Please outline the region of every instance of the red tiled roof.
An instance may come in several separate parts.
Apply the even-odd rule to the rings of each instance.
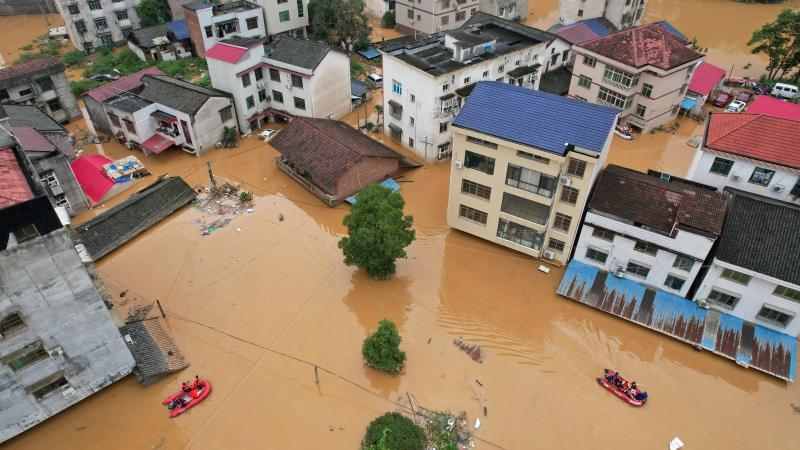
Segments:
[[[106,175],[104,170],[103,165],[113,162],[110,158],[102,155],[84,155],[74,160],[71,164],[72,169],[75,176],[85,194],[91,201],[93,206],[102,199],[115,184],[113,180]]]
[[[233,64],[237,62],[247,53],[248,49],[223,43],[218,43],[205,53],[206,58],[211,58]]]
[[[329,193],[333,193],[338,180],[347,170],[365,157],[392,158],[400,160],[401,156],[381,143],[370,138],[344,123],[334,120],[296,117],[269,142],[283,157],[291,161],[297,171],[301,173],[306,171],[312,174],[313,181]]]
[[[705,189],[676,180],[663,181],[659,178],[614,165],[608,165],[597,180],[588,208],[634,222],[665,233],[671,233],[674,227],[680,224],[718,236],[721,232],[725,208],[725,203],[721,194],[709,189]]]
[[[102,102],[112,97],[135,88],[141,84],[142,77],[146,75],[165,75],[162,71],[156,67],[149,67],[140,71],[111,82],[90,91],[84,94],[100,102]]]
[[[725,76],[726,71],[723,69],[703,61],[695,70],[688,86],[688,90],[701,95],[706,96],[711,93],[720,81]]]
[[[142,146],[149,151],[153,153],[159,154],[170,147],[175,144],[174,141],[168,139],[158,134],[155,134],[142,143]]]
[[[36,73],[53,66],[60,66],[63,71],[63,65],[59,59],[54,56],[48,56],[17,64],[0,70],[0,82],[20,76]]]
[[[18,163],[13,150],[9,148],[0,149],[0,209],[8,207],[18,203],[33,199],[34,195],[22,170]]]
[[[30,152],[50,152],[56,150],[55,144],[53,144],[40,134],[36,129],[29,127],[12,127],[11,130],[23,151]]]
[[[768,116],[763,114],[753,114],[749,113],[713,113],[709,115],[705,147],[762,161],[769,162],[793,168],[800,169],[800,121]]]
[[[747,108],[747,113],[759,114],[799,121],[800,121],[800,105],[792,103],[786,100],[782,100],[776,99],[768,95],[757,95],[752,103]]]
[[[640,68],[649,65],[660,69],[667,70],[698,59],[704,56],[689,47],[687,41],[680,38],[669,31],[660,23],[653,23],[622,31],[607,36],[593,39],[577,46],[620,62],[632,67]]]

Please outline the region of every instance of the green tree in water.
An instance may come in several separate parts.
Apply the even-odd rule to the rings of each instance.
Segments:
[[[377,279],[386,279],[396,272],[395,259],[407,257],[405,249],[415,238],[415,232],[412,227],[413,216],[403,216],[404,199],[397,193],[376,183],[358,190],[357,201],[342,223],[348,227],[348,236],[342,238],[338,244],[345,257],[344,263],[349,266],[354,265],[365,269],[370,276]]]
[[[378,330],[373,334],[367,337],[362,344],[362,355],[366,361],[367,365],[376,369],[391,373],[401,373],[407,356],[399,349],[399,345],[402,339],[397,331],[396,324],[386,319],[384,319],[379,322]]]
[[[338,46],[342,43],[357,50],[365,48],[369,43],[372,30],[365,13],[365,0],[311,0],[308,5],[310,24],[313,30],[311,36],[316,39],[325,40],[330,44]]]
[[[753,47],[751,51],[755,54],[764,53],[770,58],[767,68],[769,70],[768,79],[782,78],[789,75],[793,71],[798,70],[796,76],[800,76],[800,11],[793,11],[785,8],[779,15],[775,22],[767,23],[760,29],[754,32],[748,44]]]
[[[168,0],[142,0],[137,8],[137,12],[140,19],[140,27],[147,27],[168,22],[172,20],[171,13],[169,6]]]
[[[425,435],[422,429],[411,421],[410,419],[396,412],[392,412],[377,418],[371,422],[367,428],[365,436],[362,442],[362,450],[423,450],[426,448],[425,443]]]

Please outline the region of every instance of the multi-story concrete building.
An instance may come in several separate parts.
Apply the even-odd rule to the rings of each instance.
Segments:
[[[574,255],[574,260],[597,266],[603,270],[686,298],[721,231],[725,208],[723,196],[712,189],[657,175],[649,175],[609,164],[601,173],[593,189]]]
[[[568,261],[590,190],[607,156],[619,110],[507,84],[489,81],[478,83],[453,124],[454,136],[453,167],[451,171],[447,220],[452,227],[527,254],[563,264]]]
[[[76,49],[91,52],[102,46],[113,46],[126,45],[128,36],[133,29],[139,28],[140,24],[137,10],[140,0],[55,0],[56,5],[64,20],[71,42]]]
[[[384,89],[383,103],[385,133],[410,148],[428,161],[447,158],[451,152],[452,142],[451,122],[457,113],[463,98],[467,96],[476,83],[483,80],[495,80],[533,89],[538,88],[540,70],[548,47],[555,37],[549,33],[479,12],[463,28],[438,34],[429,38],[409,42],[408,37],[384,42],[382,46]]]
[[[395,12],[396,4],[395,0],[366,0],[365,5],[365,11],[368,16],[378,19],[382,19],[386,12]]]
[[[132,372],[135,362],[113,321],[96,286],[99,281],[81,261],[68,232],[64,229],[41,187],[30,178],[22,167],[22,156],[3,148],[0,152],[0,193],[0,287],[0,415],[0,442],[7,440],[73,405]]]
[[[720,190],[726,187],[731,187],[787,202],[797,203],[800,198],[800,121],[759,114],[741,113],[711,113],[707,121],[707,126],[703,144],[697,149],[687,177],[694,181],[715,187]]]
[[[559,22],[566,24],[570,24],[584,19],[601,18],[606,18],[619,29],[623,29],[640,25],[643,19],[646,6],[648,0],[559,0]]]
[[[228,3],[214,3],[194,2],[183,5],[184,15],[195,52],[198,56],[203,57],[208,50],[221,40],[231,36],[251,37],[256,38],[266,36],[267,30],[264,15],[265,11],[258,5],[244,0],[239,0]]]
[[[479,9],[480,11],[497,16],[501,18],[516,21],[526,20],[528,13],[528,0],[480,0]]]
[[[64,72],[65,68],[59,59],[52,55],[0,69],[0,104],[36,105],[60,123],[66,123],[81,116],[75,97]]]
[[[267,31],[270,36],[281,35],[290,35],[296,37],[306,37],[306,28],[309,24],[308,4],[308,0],[257,0],[256,3],[263,9],[267,25]]]
[[[232,38],[220,42],[206,54],[213,87],[231,94],[235,105],[240,130],[256,130],[269,121],[288,119],[295,116],[322,118],[339,118],[351,110],[349,57],[340,49],[312,41],[281,35],[273,44],[265,44],[264,39]]]
[[[396,29],[406,34],[414,35],[418,32],[427,34],[431,34],[461,27],[468,19],[478,11],[481,0],[416,0],[396,0],[395,9]]]
[[[695,296],[696,301],[705,301],[710,306],[743,319],[797,337],[800,333],[800,271],[800,207],[777,200],[738,190],[727,188],[724,195],[730,196],[723,231],[713,260]]]
[[[622,31],[575,45],[572,50],[576,55],[568,96],[578,99],[611,106],[623,110],[620,116],[622,123],[642,131],[648,131],[676,119],[694,69],[704,56],[691,48],[688,42],[676,34],[665,23],[654,23]]]

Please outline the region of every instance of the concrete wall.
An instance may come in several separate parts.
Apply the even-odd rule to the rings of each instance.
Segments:
[[[406,33],[413,34],[414,30],[424,33],[430,34],[440,31],[444,31],[461,27],[479,8],[481,0],[465,0],[461,5],[455,0],[421,0],[416,3],[412,0],[397,0],[395,9],[396,29]],[[464,13],[462,19],[457,21],[457,16],[460,11]],[[409,17],[409,10],[413,11],[413,19]],[[443,23],[444,16],[447,23]]]
[[[25,328],[0,339],[0,355],[6,356],[30,344],[41,342],[44,349],[51,352],[51,356],[14,372],[7,364],[0,364],[0,441],[4,441],[50,417],[131,373],[135,363],[128,349],[65,230],[61,229],[42,237],[27,241],[0,253],[0,314],[4,317],[11,313],[19,313],[25,323]],[[40,400],[25,392],[26,388],[50,376],[62,372],[69,384]]]
[[[50,77],[62,108],[60,111],[52,111],[49,107],[43,108],[47,112],[55,119],[60,122],[72,121],[81,117],[81,113],[77,103],[76,98],[72,91],[67,78],[63,71]]]
[[[524,21],[528,15],[528,0],[480,0],[479,10],[508,20],[520,20]]]
[[[198,111],[194,117],[193,132],[196,137],[194,146],[198,151],[198,156],[215,148],[215,144],[221,140],[224,126],[237,128],[237,122],[235,114],[227,122],[222,122],[219,112],[226,107],[233,104],[230,98],[224,97],[211,97]]]
[[[399,168],[399,160],[395,158],[386,158],[364,157],[360,166],[354,166],[349,169],[342,175],[338,181],[335,192],[330,194],[340,198],[344,198],[357,192],[361,187],[380,182],[386,179],[390,175],[394,174]]]
[[[695,300],[708,300],[709,293],[714,289],[739,298],[733,309],[708,301],[710,306],[752,322],[774,329],[792,336],[800,336],[800,302],[793,301],[773,294],[776,286],[783,286],[796,290],[800,290],[800,285],[794,284],[780,280],[740,267],[730,264],[715,258],[712,264],[695,296]],[[764,305],[782,310],[794,317],[785,327],[758,318],[757,314]],[[719,276],[724,268],[747,274],[753,277],[746,286]]]
[[[85,50],[84,44],[89,43],[94,51],[103,44],[99,35],[110,32],[114,46],[126,45],[127,40],[122,32],[122,28],[136,29],[140,28],[138,15],[136,10],[141,0],[124,0],[117,2],[110,0],[100,0],[102,8],[98,10],[90,10],[86,2],[78,2],[79,14],[70,14],[67,5],[72,3],[72,0],[53,0],[63,18],[71,41],[74,47],[79,50]],[[108,28],[99,33],[94,24],[94,19],[105,17],[107,22]],[[78,32],[74,20],[83,20],[86,26],[87,31],[83,33]],[[115,11],[126,10],[129,19],[117,20]]]
[[[262,37],[266,35],[266,29],[263,11],[257,8],[243,11],[224,14],[214,15],[212,7],[201,11],[197,11],[197,16],[199,31],[199,35],[202,41],[200,46],[195,40],[196,33],[189,32],[195,44],[195,48],[201,47],[204,49],[203,54],[221,40],[234,35],[246,37]],[[216,24],[233,19],[237,20],[238,31],[233,32],[226,35],[221,38],[218,36]],[[258,22],[258,26],[253,29],[248,29],[245,21],[250,18],[257,18]],[[208,37],[204,29],[210,25],[212,28],[212,36]]]
[[[38,106],[55,120],[61,123],[65,123],[78,118],[81,116],[75,97],[71,90],[69,82],[63,70],[63,65],[58,64],[40,72],[23,77],[18,77],[13,80],[8,80],[1,86],[7,91],[10,101],[19,104],[34,104]],[[44,92],[37,81],[48,77],[53,88]],[[58,98],[61,109],[51,109],[46,103]]]
[[[36,153],[32,152],[28,154],[39,177],[42,178],[43,173],[52,170],[70,206],[67,210],[72,217],[84,211],[89,207],[85,196],[71,169],[69,160],[62,153],[49,154],[42,158],[35,158]]]
[[[46,0],[0,0],[0,16],[6,16],[28,14],[56,13],[58,11],[53,2]]]
[[[330,51],[315,69],[314,74],[309,81],[309,86],[311,105],[311,113],[312,117],[338,119],[349,112],[351,104],[350,91],[350,72],[349,59],[346,54],[338,51]],[[264,74],[267,79],[268,74]]]
[[[263,9],[266,20],[266,27],[268,35],[275,35],[290,32],[298,37],[305,37],[305,28],[309,25],[308,0],[300,0],[302,3],[302,18],[298,6],[298,0],[254,0],[253,2],[261,6]],[[284,22],[280,22],[279,13],[288,10],[290,19]]]
[[[87,94],[82,97],[86,109],[92,123],[97,131],[102,131],[113,135],[112,127],[109,119],[106,114],[105,109],[103,104],[88,96]]]
[[[577,21],[595,18],[605,17],[618,28],[626,28],[640,25],[643,19],[646,6],[647,0],[559,0],[559,7],[558,20],[565,25],[573,23]],[[641,9],[642,12],[637,17],[636,13]]]
[[[557,38],[549,44],[546,51],[543,56],[544,73],[555,70],[574,60],[574,54],[571,50],[573,46],[561,38]]]

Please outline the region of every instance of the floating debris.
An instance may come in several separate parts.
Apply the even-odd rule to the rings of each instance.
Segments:
[[[464,342],[460,337],[454,340],[454,344],[459,347],[462,351],[466,352],[473,360],[479,363],[482,363],[485,357],[485,353],[482,348],[478,345],[471,345]]]
[[[218,229],[226,226],[230,223],[232,219],[228,218],[220,219],[213,222],[209,225],[203,226],[202,235],[208,235],[212,233]]]

